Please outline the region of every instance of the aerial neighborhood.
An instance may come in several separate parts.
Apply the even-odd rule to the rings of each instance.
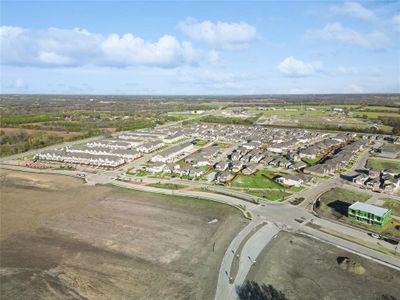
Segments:
[[[93,224],[89,226],[77,226],[74,235],[84,234],[89,227],[103,242],[103,235],[96,230],[100,219],[105,225],[106,246],[114,250],[117,244],[107,244],[115,236],[124,241],[128,238],[135,250],[138,235],[133,228],[143,222],[142,232],[157,228],[145,236],[152,241],[145,246],[146,252],[162,237],[158,234],[159,222],[172,222],[164,228],[171,235],[161,242],[175,244],[177,238],[184,242],[190,234],[180,234],[188,222],[201,230],[204,240],[210,240],[215,225],[219,225],[228,245],[219,250],[221,256],[225,253],[219,270],[215,299],[237,299],[224,294],[235,293],[234,286],[243,283],[235,269],[252,276],[251,269],[267,270],[273,261],[263,258],[262,250],[274,239],[283,241],[279,257],[290,248],[295,259],[290,265],[301,263],[297,270],[302,270],[311,264],[309,256],[313,253],[319,260],[330,259],[325,264],[330,273],[338,263],[340,273],[350,267],[360,273],[365,272],[356,264],[360,259],[357,254],[380,261],[387,267],[399,269],[400,213],[400,139],[398,135],[379,132],[359,132],[348,130],[327,130],[320,127],[282,126],[266,123],[261,114],[277,114],[269,117],[269,122],[277,122],[280,114],[318,112],[342,120],[346,110],[322,107],[291,108],[292,106],[271,108],[235,106],[210,110],[167,112],[172,116],[169,122],[149,127],[123,130],[105,131],[100,136],[91,136],[71,141],[65,140],[54,145],[4,158],[2,164],[4,168],[38,175],[67,175],[85,188],[91,188],[97,199],[84,213],[84,219]],[[238,222],[245,232],[231,228],[215,206],[210,206],[209,200],[239,215]],[[324,252],[316,253],[320,246],[304,249],[314,238],[327,247],[338,255],[332,258]],[[220,239],[214,244],[208,244],[205,256],[213,258],[213,249],[221,246]],[[72,190],[63,194],[71,204],[79,191]],[[145,215],[157,207],[162,207],[160,217]],[[182,210],[183,217],[176,221],[175,217],[184,205],[189,210]],[[225,236],[230,229],[236,234],[235,238]],[[163,259],[170,262],[172,255],[167,252]],[[204,215],[192,220],[189,213]],[[53,194],[43,185],[47,195],[53,199]],[[177,211],[170,210],[171,204],[179,206]],[[132,202],[135,197],[141,202],[139,206]],[[66,223],[76,217],[73,211]],[[111,219],[101,216],[106,210]],[[300,250],[305,254],[297,259]],[[80,201],[79,205],[86,205],[86,201]],[[10,186],[18,186],[12,180]],[[174,231],[178,223],[181,229]],[[112,192],[103,195],[106,189]],[[351,255],[342,249],[351,250]]]
[[[58,1],[0,0],[0,274],[0,300],[62,299],[229,300],[400,300],[400,0],[262,1],[229,0],[225,1],[154,0],[150,1]]]
[[[71,164],[87,165],[99,168],[115,168],[133,162],[130,174],[140,173],[160,177],[165,176],[186,179],[193,179],[231,186],[237,177],[250,176],[266,170],[271,171],[273,181],[285,187],[299,187],[311,184],[321,178],[333,176],[349,169],[359,154],[367,149],[373,155],[386,158],[398,155],[384,146],[388,140],[393,144],[399,144],[399,137],[386,137],[378,135],[361,135],[354,133],[329,133],[315,130],[270,128],[261,126],[229,125],[196,123],[184,126],[172,126],[167,129],[143,129],[121,133],[112,138],[97,139],[80,145],[67,146],[53,150],[38,152],[36,159]],[[380,170],[364,168],[355,170],[349,182],[374,190],[390,193],[396,192],[399,188],[398,172],[386,169]]]

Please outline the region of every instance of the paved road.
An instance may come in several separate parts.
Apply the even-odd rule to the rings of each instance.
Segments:
[[[368,236],[365,231],[350,227],[326,220],[316,218],[311,212],[304,209],[308,204],[313,202],[320,194],[333,187],[344,185],[343,181],[338,177],[322,181],[308,190],[298,193],[296,197],[305,197],[305,201],[297,207],[291,206],[288,202],[282,203],[269,203],[258,205],[238,199],[237,197],[205,192],[163,189],[120,181],[115,179],[121,174],[121,170],[111,171],[103,171],[99,170],[98,174],[87,174],[87,181],[91,184],[101,184],[110,183],[116,186],[149,192],[153,192],[171,195],[185,196],[216,201],[237,207],[240,206],[254,216],[253,221],[235,237],[225,255],[221,267],[217,289],[216,299],[236,299],[235,286],[242,283],[251,267],[252,262],[276,233],[281,229],[303,233],[366,257],[395,268],[400,269],[400,260],[391,256],[331,235],[305,225],[311,221],[324,228],[334,230],[342,234],[350,235],[369,243],[376,243],[377,241]],[[230,269],[233,256],[231,250],[238,247],[247,234],[260,220],[268,220],[268,226],[263,227],[247,241],[243,247],[239,265],[239,271],[234,283],[230,286],[225,271]],[[16,170],[40,173],[46,173],[76,176],[82,172],[62,170],[37,170],[14,166],[4,166]],[[364,152],[360,157],[358,161],[349,172],[364,166],[368,153]],[[383,246],[393,251],[393,245],[379,241]],[[300,218],[305,221],[300,223],[295,220]]]
[[[141,177],[131,177],[124,175],[120,175],[119,178],[143,183],[160,183],[164,184],[166,183],[195,188],[207,190],[211,192],[221,193],[230,196],[244,200],[252,202],[257,202],[258,198],[248,195],[241,193],[236,192],[230,189],[223,186],[212,184],[206,182],[198,181],[187,180],[178,178],[163,178]]]
[[[195,198],[200,199],[205,199],[219,202],[230,205],[236,207],[241,207],[245,211],[247,211],[251,214],[252,209],[258,205],[248,202],[229,196],[219,194],[204,192],[196,191],[174,190],[165,189],[135,184],[129,182],[125,182],[117,180],[114,180],[108,183],[110,183],[116,186],[131,189],[147,192],[159,193],[161,194],[182,196]]]
[[[266,221],[264,218],[258,218],[257,220],[250,223],[234,238],[224,256],[219,273],[218,282],[215,299],[237,299],[236,289],[242,285],[245,280],[247,275],[251,268],[256,262],[257,258],[266,245],[274,238],[279,231],[278,227],[271,223],[267,223],[257,230],[249,239],[242,248],[241,253],[237,253],[237,250],[244,239],[259,225]],[[230,284],[230,272],[232,263],[235,259],[239,259],[239,268],[236,276],[233,282]]]
[[[312,213],[300,208],[290,207],[286,204],[279,206],[273,205],[259,206],[251,209],[253,213],[254,217],[265,216],[268,221],[274,222],[279,226],[286,226],[286,228],[290,230],[309,233],[319,238],[324,238],[326,233],[304,225],[310,222],[329,230],[335,231],[343,235],[354,237],[365,243],[373,244],[377,245],[377,241],[383,247],[394,253],[396,247],[393,245],[384,241],[379,241],[368,235],[368,231],[349,226],[323,219],[315,217]],[[351,243],[354,247],[350,248],[359,249],[361,253],[394,265],[395,266],[400,267],[400,259],[394,257],[351,242],[349,242],[343,239],[333,238],[337,245],[347,248]],[[302,224],[295,220],[304,220]]]
[[[235,258],[237,250],[242,242],[246,237],[249,234],[261,223],[261,219],[258,219],[251,222],[237,234],[230,244],[222,260],[220,269],[218,277],[218,283],[216,292],[215,299],[233,299],[235,294],[234,285],[229,283],[230,277],[230,272],[233,261]]]

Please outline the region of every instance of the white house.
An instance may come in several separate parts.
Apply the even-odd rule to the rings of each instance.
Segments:
[[[157,162],[153,164],[148,166],[146,169],[148,172],[153,173],[159,173],[163,171],[166,166],[166,164],[162,162]]]
[[[164,146],[164,142],[161,141],[161,140],[157,140],[155,141],[149,142],[142,145],[136,147],[136,151],[137,150],[143,153],[150,153],[155,151],[159,149]]]
[[[287,175],[279,176],[274,179],[276,182],[289,186],[294,186],[298,187],[304,184],[304,180],[294,175],[288,174]]]

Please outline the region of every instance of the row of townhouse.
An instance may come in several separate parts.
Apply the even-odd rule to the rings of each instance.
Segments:
[[[98,147],[112,149],[128,149],[132,148],[132,143],[128,141],[124,141],[117,139],[99,139],[101,140],[97,140],[86,143],[86,146],[89,147]]]
[[[154,141],[148,142],[136,147],[137,150],[143,153],[150,153],[160,149],[161,148],[166,144],[161,140],[156,140]]]
[[[233,161],[231,162],[222,161],[215,163],[213,167],[216,171],[223,172],[229,170],[235,173],[241,172],[246,175],[250,175],[253,174],[259,170],[260,168],[259,164],[255,163],[245,163],[241,161]]]
[[[288,130],[286,129],[270,128],[259,126],[222,125],[220,124],[195,124],[185,128],[186,133],[196,138],[216,140],[231,143],[243,143],[247,142],[250,136],[253,141],[258,141],[262,144],[277,143],[293,140],[299,143],[304,143],[309,142],[325,134],[317,132],[313,132],[305,130],[293,129]]]
[[[315,159],[320,156],[327,153],[340,146],[341,142],[331,139],[327,139],[318,142],[307,147],[303,149],[300,149],[298,153],[301,159],[305,158],[308,159]]]
[[[215,145],[213,145],[208,147],[200,149],[200,150],[185,158],[185,163],[192,165],[194,167],[201,167],[208,166],[212,165],[214,160],[218,155],[221,152],[219,146]]]
[[[241,161],[245,164],[250,163],[259,163],[265,165],[269,165],[277,167],[286,168],[292,168],[296,170],[300,170],[308,166],[308,164],[300,160],[300,156],[295,152],[278,153],[270,152],[269,149],[264,151],[255,149],[256,150],[248,151],[240,146],[231,153],[230,157],[233,162],[237,161]]]
[[[183,132],[176,132],[176,133],[168,135],[162,138],[162,141],[166,143],[174,143],[179,141],[187,137],[186,136]]]
[[[119,139],[138,142],[144,143],[145,142],[150,142],[156,140],[162,140],[167,143],[172,143],[178,141],[184,137],[181,132],[177,130],[159,129],[141,129],[136,131],[126,132],[119,135],[118,136]],[[138,144],[134,146],[138,146]]]
[[[203,148],[191,155],[185,157],[184,161],[186,165],[182,166],[174,162],[185,156],[195,148],[192,142],[188,142],[183,144],[174,146],[159,153],[151,158],[151,162],[154,163],[146,167],[146,170],[152,173],[160,173],[160,172],[173,174],[181,176],[196,177],[204,175],[205,171],[201,167],[212,165],[212,161],[220,152],[219,146],[215,145]]]
[[[124,164],[125,160],[121,157],[108,155],[93,155],[85,153],[71,152],[67,152],[63,150],[49,150],[40,152],[36,156],[37,158],[43,160],[54,161],[66,163],[79,164],[83,164],[92,166],[113,167],[117,167]]]
[[[144,143],[144,140],[136,136],[132,136],[128,134],[122,134],[118,136],[118,140],[119,139],[122,141],[127,141],[133,146],[131,147],[135,147],[139,146]]]
[[[334,154],[333,156],[327,159],[322,163],[311,166],[304,169],[304,173],[311,174],[319,176],[325,176],[334,174],[348,165],[355,154],[363,149],[366,145],[366,141],[362,140],[357,141],[343,146],[339,152]]]
[[[206,173],[203,169],[195,168],[192,166],[188,165],[184,165],[182,166],[178,164],[174,163],[167,164],[163,162],[156,162],[146,167],[146,170],[151,173],[155,174],[156,173],[165,173],[172,174],[176,176],[183,176],[191,178],[196,178],[200,177]]]
[[[295,138],[287,141],[284,141],[270,145],[267,149],[271,152],[276,153],[281,153],[292,150],[296,149],[299,144],[299,141]]]
[[[70,146],[65,148],[65,151],[71,153],[85,153],[95,155],[105,155],[116,156],[121,157],[127,160],[133,160],[138,158],[142,156],[142,154],[138,151],[134,150],[118,149],[112,149],[100,147],[77,146]]]
[[[170,148],[160,152],[152,157],[151,160],[153,162],[170,162],[176,159],[182,155],[189,152],[190,151],[194,148],[194,146],[192,142],[188,142],[186,143],[174,146]]]

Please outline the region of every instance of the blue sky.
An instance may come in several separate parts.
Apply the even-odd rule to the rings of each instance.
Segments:
[[[341,2],[333,1],[205,1],[149,2],[127,1],[51,1],[1,1],[1,93],[113,94],[272,94],[400,92],[400,1]]]

